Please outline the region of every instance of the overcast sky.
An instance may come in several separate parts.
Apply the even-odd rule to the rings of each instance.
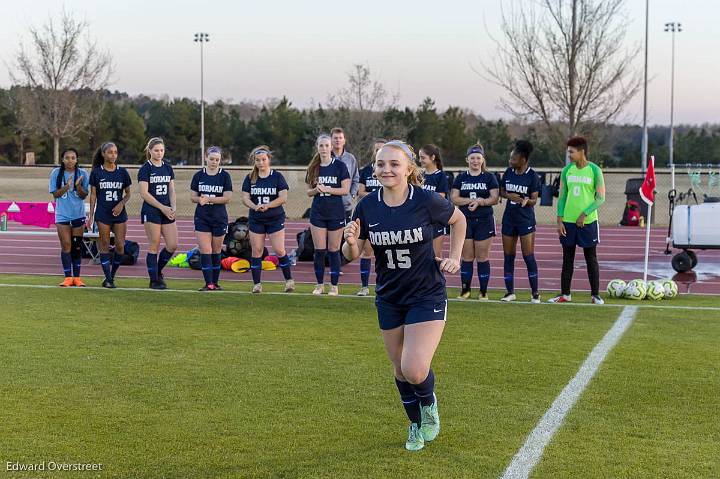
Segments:
[[[326,99],[328,94],[345,85],[348,72],[354,63],[366,63],[389,90],[399,92],[401,105],[416,106],[427,96],[432,97],[441,110],[450,105],[469,108],[489,119],[507,116],[497,107],[502,91],[472,71],[494,55],[495,50],[490,35],[498,33],[501,0],[388,1],[342,2],[295,1],[163,0],[33,0],[29,2],[3,0],[0,21],[0,58],[10,64],[20,39],[27,38],[27,25],[40,25],[64,7],[90,22],[92,36],[113,55],[116,68],[112,88],[134,94],[199,97],[199,46],[192,41],[194,31],[209,32],[211,41],[205,46],[205,99],[259,100],[286,95],[296,106],[305,107]],[[665,21],[681,21],[684,31],[677,36],[676,85],[676,123],[720,122],[720,27],[720,0],[650,0],[649,123],[669,124],[671,35],[663,32]],[[627,44],[642,44],[645,0],[626,0],[626,13],[631,23]],[[620,120],[639,124],[642,120],[642,93],[624,111]],[[0,65],[0,87],[11,85],[6,66]],[[635,67],[642,70],[642,53]]]

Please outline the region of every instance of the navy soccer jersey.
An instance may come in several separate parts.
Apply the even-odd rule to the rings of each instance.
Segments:
[[[346,219],[342,196],[323,193],[319,193],[313,197],[311,208],[311,216],[320,220],[342,220]],[[336,159],[332,159],[331,163],[326,166],[320,166],[317,183],[334,188],[342,188],[341,182],[346,179],[350,179],[349,173],[344,163]]]
[[[246,176],[243,182],[242,191],[250,194],[251,201],[255,204],[267,204],[277,199],[281,191],[289,189],[287,182],[282,174],[271,169],[269,175],[265,178],[258,177],[255,183],[251,185],[250,175]],[[255,219],[264,219],[273,218],[284,215],[284,210],[283,205],[269,209],[264,212],[260,212],[250,209],[249,213],[249,217]]]
[[[223,169],[219,169],[217,173],[213,175],[208,174],[205,168],[195,173],[191,181],[191,190],[197,192],[199,196],[222,197],[224,192],[233,190],[232,181],[229,173]],[[225,204],[207,204],[203,206],[197,204],[195,212],[195,217],[210,220],[222,221],[227,222],[227,212]]]
[[[540,178],[532,168],[528,168],[523,174],[516,174],[513,168],[508,168],[505,172],[502,178],[501,186],[507,193],[516,193],[522,198],[530,198],[534,192],[540,193],[541,188]],[[519,203],[508,201],[507,202],[503,217],[503,224],[510,223],[534,225],[535,223],[534,207],[524,207]]]
[[[436,224],[447,224],[454,211],[454,206],[446,199],[435,193],[411,185],[407,199],[401,206],[389,207],[383,200],[383,188],[361,199],[356,208],[352,219],[360,219],[359,239],[370,241],[375,256],[376,286],[376,295],[384,301],[398,305],[409,305],[419,302],[446,300],[445,280],[435,259],[432,242]]]
[[[118,166],[112,171],[106,170],[103,165],[93,169],[90,176],[90,186],[94,186],[96,190],[96,211],[101,212],[100,218],[104,212],[106,217],[112,216],[112,210],[122,199],[124,195],[124,189],[129,187],[132,183],[131,177],[126,169]]]
[[[496,177],[493,173],[487,172],[483,172],[478,175],[471,175],[469,170],[458,175],[455,179],[452,188],[459,190],[459,194],[461,198],[465,198],[474,199],[478,198],[485,199],[489,198],[492,189],[498,189],[499,185]],[[459,208],[467,218],[480,218],[487,219],[493,217],[493,211],[492,206],[481,206],[472,211],[468,210],[468,205],[459,206]]]
[[[149,160],[139,169],[137,178],[139,182],[148,182],[148,192],[159,202],[165,206],[171,206],[169,191],[170,182],[175,178],[172,166],[164,160],[160,166],[156,166]]]
[[[371,193],[379,189],[382,185],[380,181],[373,176],[374,172],[374,164],[369,164],[361,169],[359,174],[360,176],[359,183],[363,184],[367,193]]]
[[[423,173],[424,182],[422,186],[424,190],[433,191],[439,193],[443,193],[447,197],[449,193],[449,187],[447,177],[442,170],[438,170],[433,173],[429,174],[427,173]]]

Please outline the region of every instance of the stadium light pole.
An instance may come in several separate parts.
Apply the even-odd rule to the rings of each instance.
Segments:
[[[665,32],[671,32],[672,34],[671,72],[671,85],[670,108],[670,122],[669,145],[669,163],[671,167],[674,165],[674,87],[675,65],[675,32],[682,32],[681,23],[671,22],[665,23]]]
[[[647,94],[648,72],[648,48],[649,26],[649,0],[646,0],[645,31],[644,67],[644,78],[643,121],[642,152],[641,164],[643,174],[647,168],[648,144],[647,113]]]
[[[201,160],[201,165],[205,166],[205,160],[204,113],[204,64],[203,49],[204,43],[209,41],[209,33],[194,33],[194,42],[200,43],[200,89],[201,111],[201,132],[200,138]]]

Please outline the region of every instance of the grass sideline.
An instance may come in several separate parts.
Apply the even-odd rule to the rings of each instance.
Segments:
[[[456,300],[450,304],[448,326],[434,363],[443,425],[440,438],[417,455],[403,450],[405,420],[378,332],[374,308],[368,298],[317,298],[305,295],[246,295],[209,293],[212,299],[182,291],[158,291],[1,287],[3,301],[0,317],[5,344],[0,353],[6,380],[0,383],[4,420],[0,422],[0,462],[97,462],[105,465],[103,474],[83,473],[83,477],[402,477],[413,471],[426,477],[498,477],[532,428],[622,310],[616,307],[569,308],[564,305],[503,304]],[[533,477],[607,477],[606,470],[617,477],[708,476],[718,455],[717,374],[720,312],[642,308],[637,321],[606,362],[550,446]],[[0,275],[0,283],[55,285],[57,277]],[[78,477],[69,473],[13,473],[11,477]],[[172,288],[196,290],[199,281],[172,280]],[[691,432],[677,448],[686,417],[691,417]],[[145,288],[146,280],[122,279],[122,286]],[[230,291],[250,290],[249,283],[224,283]],[[691,300],[708,298],[702,296],[665,302],[693,307]],[[267,283],[267,290],[280,290],[282,285]],[[300,285],[301,292],[310,292],[312,285]]]

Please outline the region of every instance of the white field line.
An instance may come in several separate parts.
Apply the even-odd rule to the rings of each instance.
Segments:
[[[551,441],[563,422],[565,418],[587,386],[608,354],[619,341],[632,323],[638,310],[638,306],[626,306],[619,317],[602,339],[593,349],[571,381],[565,387],[557,397],[530,434],[501,477],[503,479],[520,479],[528,478],[533,469],[542,457],[545,448]]]

